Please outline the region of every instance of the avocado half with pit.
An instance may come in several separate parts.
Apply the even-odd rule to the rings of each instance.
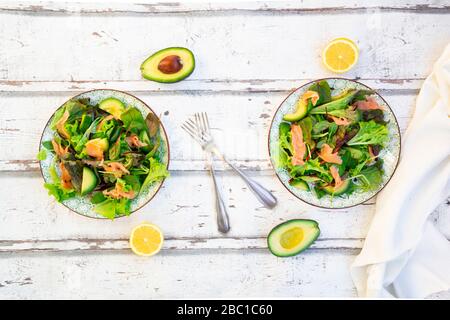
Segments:
[[[189,76],[193,71],[195,67],[195,61],[193,53],[189,49],[181,47],[171,47],[169,48],[163,49],[155,53],[145,60],[140,67],[143,77],[149,80],[164,83],[172,83],[180,81]]]
[[[272,254],[279,257],[288,257],[296,255],[308,248],[318,237],[320,233],[319,225],[316,221],[305,219],[293,219],[280,224],[272,229],[268,236],[267,243],[268,241],[268,247]]]

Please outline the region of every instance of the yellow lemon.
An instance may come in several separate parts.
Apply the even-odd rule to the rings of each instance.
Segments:
[[[330,70],[337,73],[343,73],[351,69],[355,65],[358,60],[359,53],[358,48],[355,43],[351,40],[346,38],[338,38],[331,41],[326,47],[323,51],[322,56],[322,60],[325,66]]]
[[[162,246],[163,242],[163,235],[161,230],[155,225],[148,223],[142,223],[134,228],[131,233],[130,240],[130,247],[134,253],[140,256],[152,256],[159,252]]]

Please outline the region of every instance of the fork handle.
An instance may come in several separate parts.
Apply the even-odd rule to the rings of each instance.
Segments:
[[[230,162],[222,155],[222,157],[230,166],[230,167],[234,169],[245,182],[255,195],[260,202],[266,207],[270,209],[275,207],[277,203],[277,199],[272,193],[257,182],[246,175],[243,171],[238,168],[232,163]]]
[[[227,233],[230,229],[229,219],[225,204],[224,204],[221,193],[216,180],[215,171],[211,161],[210,166],[210,170],[214,186],[215,194],[217,217],[218,230],[222,233]]]

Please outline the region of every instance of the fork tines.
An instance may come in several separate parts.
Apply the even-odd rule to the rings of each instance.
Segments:
[[[206,143],[211,140],[210,129],[208,117],[206,113],[202,112],[203,113],[195,113],[193,117],[184,122],[181,126],[192,138],[202,145]]]

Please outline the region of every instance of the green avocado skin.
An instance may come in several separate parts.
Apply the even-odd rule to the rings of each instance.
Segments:
[[[149,57],[142,63],[140,68],[142,75],[145,79],[161,83],[175,83],[185,79],[186,78],[191,75],[195,68],[195,58],[193,54],[189,49],[182,47],[170,47],[163,49],[156,52]],[[182,69],[176,77],[173,77],[173,74],[167,76],[169,77],[161,76],[155,76],[145,72],[144,70],[146,63],[147,63],[155,58],[155,56],[170,50],[178,50],[186,52],[190,55],[191,59],[187,65],[183,65]]]
[[[284,258],[285,257],[289,257],[297,255],[305,250],[318,238],[320,234],[320,230],[317,221],[308,219],[292,219],[278,225],[272,229],[267,238],[267,244],[269,249],[272,254],[278,257]],[[273,248],[270,241],[279,241],[277,234],[283,231],[281,230],[287,228],[297,226],[301,228],[307,227],[309,228],[313,227],[316,231],[314,235],[309,239],[308,239],[300,246],[294,250],[290,251],[286,250],[286,252],[280,252]]]
[[[330,187],[324,187],[323,190],[329,194],[337,196],[342,194],[346,192],[350,187],[351,185],[351,181],[349,180],[345,180],[342,185],[338,188]]]

